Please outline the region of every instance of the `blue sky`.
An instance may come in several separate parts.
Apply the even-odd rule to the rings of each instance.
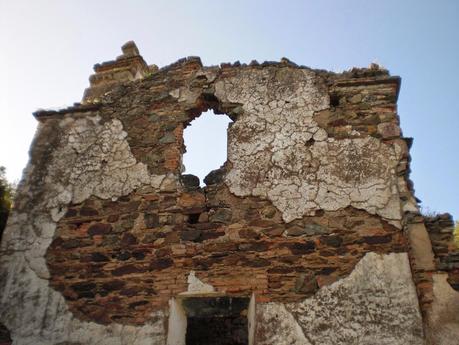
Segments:
[[[163,66],[185,56],[198,55],[206,65],[239,60],[243,62],[277,60],[284,56],[299,64],[336,71],[366,66],[375,61],[389,69],[391,73],[403,77],[399,103],[399,112],[404,135],[415,138],[412,150],[412,174],[417,196],[430,211],[448,211],[459,219],[459,87],[459,0],[377,1],[350,0],[290,1],[198,1],[117,1],[84,1],[0,0],[0,165],[6,165],[9,179],[18,179],[27,161],[27,152],[37,124],[31,114],[36,108],[59,107],[80,100],[95,63],[115,58],[120,52],[120,46],[128,40],[135,40],[147,62]],[[208,171],[220,165],[208,159],[216,154],[203,154],[199,164]],[[198,132],[200,137],[216,132],[217,124],[210,123]]]

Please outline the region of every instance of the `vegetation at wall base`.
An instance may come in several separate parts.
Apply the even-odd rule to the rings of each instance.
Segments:
[[[14,190],[15,190],[14,185],[8,182],[5,175],[5,168],[2,166],[0,166],[0,240],[3,233],[4,228],[5,228],[9,213],[11,209],[13,204]]]

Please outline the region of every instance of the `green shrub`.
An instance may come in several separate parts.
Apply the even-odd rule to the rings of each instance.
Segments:
[[[456,221],[456,225],[454,231],[455,243],[457,248],[459,248],[459,221]]]
[[[0,240],[3,233],[4,228],[5,228],[9,213],[13,205],[14,190],[15,190],[13,185],[7,181],[5,174],[5,168],[0,165]]]

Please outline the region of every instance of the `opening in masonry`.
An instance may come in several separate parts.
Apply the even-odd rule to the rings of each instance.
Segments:
[[[228,126],[232,121],[227,115],[217,115],[211,110],[204,112],[187,126],[184,131],[184,140],[186,151],[183,157],[183,163],[185,170],[182,174],[191,174],[199,177],[201,186],[205,185],[203,180],[210,171],[220,168],[227,159],[227,132]]]
[[[187,315],[186,345],[212,345],[216,344],[227,345],[248,345],[248,316],[249,298],[216,297],[218,298],[191,298],[183,300],[183,306]]]

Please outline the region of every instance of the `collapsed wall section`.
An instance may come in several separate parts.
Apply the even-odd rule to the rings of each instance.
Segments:
[[[298,66],[285,59],[279,63],[223,64],[219,67],[204,67],[198,58],[188,58],[158,70],[147,66],[131,42],[118,60],[97,66],[82,103],[61,111],[42,111],[35,114],[40,123],[31,151],[31,158],[18,191],[15,209],[4,234],[0,267],[2,320],[17,344],[57,344],[65,342],[93,344],[185,344],[185,338],[171,334],[172,301],[190,292],[211,296],[254,299],[249,341],[259,344],[401,344],[418,344],[424,342],[424,330],[407,254],[412,258],[410,237],[403,230],[409,225],[406,215],[418,212],[409,178],[409,140],[402,137],[395,105],[401,80],[376,66],[338,74]],[[182,173],[183,129],[198,115],[210,108],[234,119],[228,131],[228,159],[221,168],[209,174],[202,189],[195,177]]]

